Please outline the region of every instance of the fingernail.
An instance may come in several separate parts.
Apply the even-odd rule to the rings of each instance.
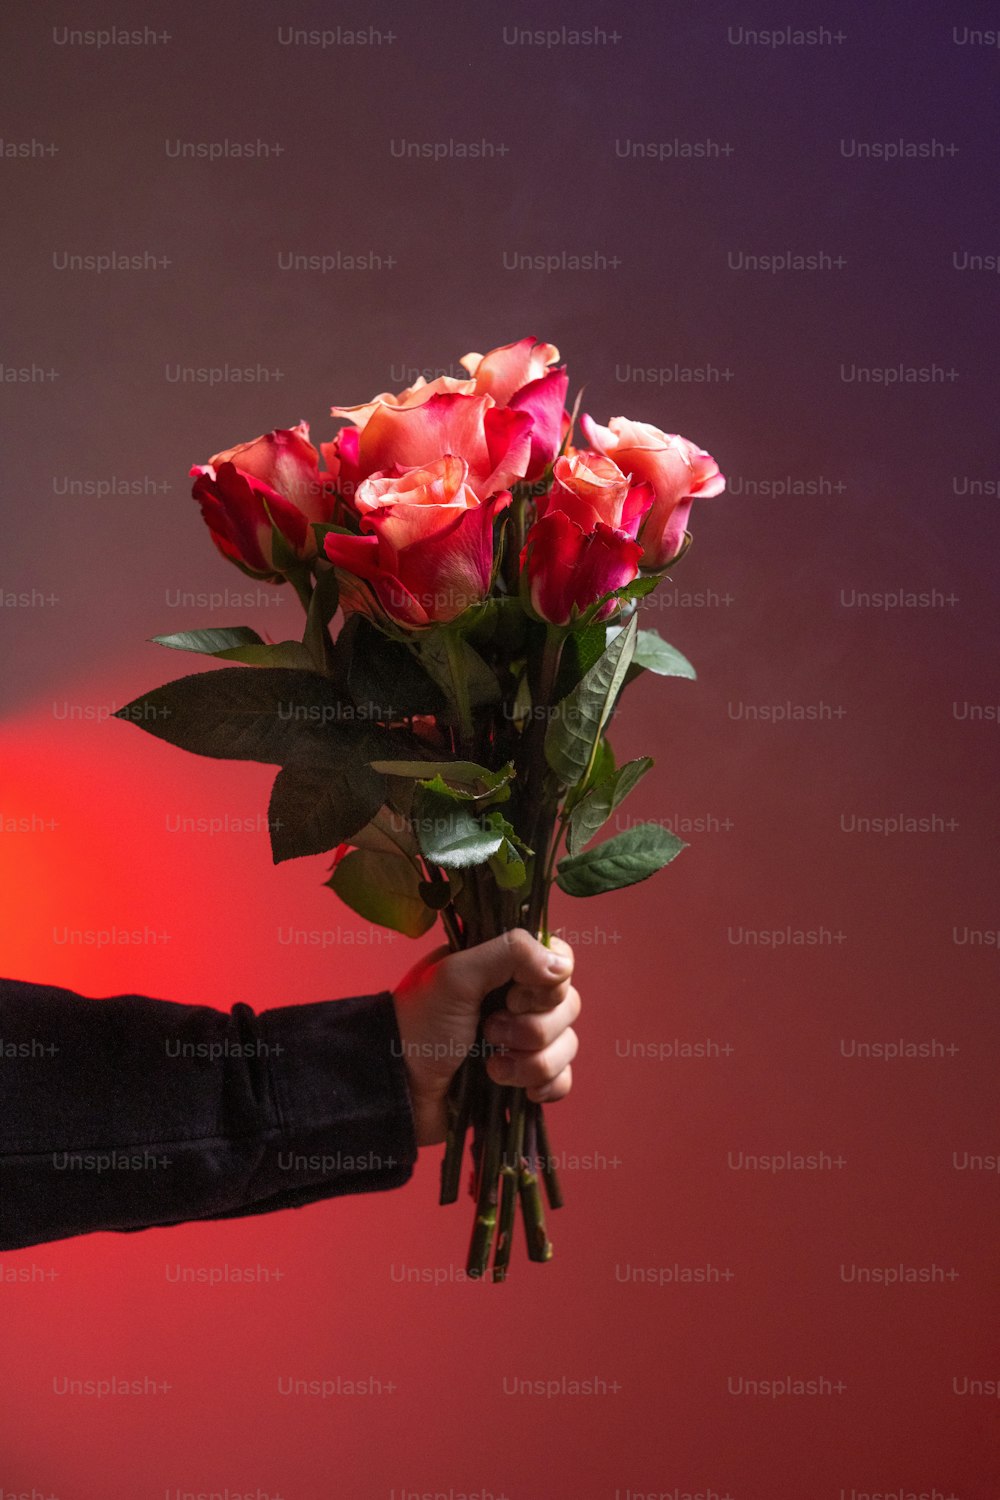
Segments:
[[[560,976],[567,974],[571,968],[571,961],[568,956],[556,953],[553,953],[550,958],[548,966],[548,972],[553,975]]]

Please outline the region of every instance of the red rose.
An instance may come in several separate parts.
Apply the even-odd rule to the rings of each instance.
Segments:
[[[303,421],[289,429],[276,429],[260,437],[214,455],[206,465],[194,466],[189,473],[195,480],[192,492],[220,552],[251,575],[281,582],[284,575],[274,565],[272,522],[298,556],[305,560],[316,554],[315,539],[309,522],[329,520],[333,506],[333,493],[318,469],[316,448],[308,441],[309,425]]]
[[[355,508],[362,518],[360,537],[328,532],[324,544],[327,557],[337,568],[368,584],[377,604],[398,624],[411,629],[450,622],[488,595],[494,571],[493,520],[512,500],[506,491],[482,501],[470,484],[468,462],[448,454],[423,467],[412,467],[397,475],[375,475],[363,482],[355,495]],[[350,587],[340,600],[350,608],[365,608],[365,592]]]
[[[520,558],[531,608],[535,615],[555,625],[567,625],[604,595],[632,581],[637,576],[642,547],[624,531],[599,522],[587,533],[563,510],[552,510],[536,521],[529,531]],[[592,616],[596,620],[606,620],[619,608],[618,600],[609,600]]]
[[[614,461],[599,454],[574,451],[559,458],[554,465],[552,490],[539,501],[539,518],[529,530],[521,556],[531,608],[536,615],[553,624],[566,625],[594,605],[599,598],[635,579],[643,547],[635,540],[637,530],[653,502],[653,488],[644,482],[633,486]],[[618,601],[609,599],[592,617],[596,620],[605,620],[619,608]]]

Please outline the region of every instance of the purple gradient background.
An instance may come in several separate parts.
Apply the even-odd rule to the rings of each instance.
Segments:
[[[363,946],[361,925],[322,888],[323,860],[272,868],[265,834],[171,834],[169,818],[265,812],[268,768],[197,761],[105,717],[111,708],[191,667],[144,642],[171,629],[247,622],[280,638],[298,622],[290,592],[248,608],[176,605],[176,595],[248,590],[211,548],[184,478],[190,463],[269,427],[309,419],[317,442],[334,433],[327,408],[401,385],[399,366],[453,373],[459,355],[532,333],[556,343],[598,420],[620,412],[690,436],[718,457],[732,492],[694,507],[695,544],[648,619],[698,665],[697,683],[651,680],[630,690],[614,736],[618,756],[657,756],[628,813],[675,823],[692,847],[664,874],[624,894],[556,908],[576,947],[584,1010],[573,1094],[550,1118],[555,1150],[595,1160],[563,1171],[568,1202],[551,1223],[557,1258],[545,1269],[517,1260],[506,1288],[401,1283],[400,1265],[445,1273],[463,1264],[469,1210],[436,1208],[437,1148],[404,1190],[227,1224],[89,1237],[1,1257],[0,1489],[74,1500],[219,1491],[285,1500],[401,1500],[408,1491],[526,1500],[625,1500],[677,1490],[742,1500],[853,1500],[852,1490],[989,1500],[1000,1492],[1000,1407],[955,1385],[997,1378],[997,1177],[954,1167],[965,1152],[997,1154],[997,948],[956,942],[966,928],[997,933],[997,719],[970,720],[961,705],[997,705],[996,279],[952,259],[996,252],[998,50],[955,41],[986,9],[795,7],[795,25],[829,28],[829,43],[779,48],[733,42],[734,31],[788,25],[788,8],[499,6],[167,5],[97,14],[21,3],[6,12],[3,140],[56,145],[55,155],[4,158],[4,368],[58,370],[58,379],[4,380],[3,716],[3,973],[102,994],[131,990],[217,1005],[295,1003],[389,986],[421,950],[400,939]],[[166,1381],[162,1396],[101,1401],[55,1395],[55,1380],[113,1375]],[[395,40],[367,47],[280,46],[279,26],[391,29]],[[57,45],[59,27],[111,25],[169,32],[169,41],[134,47]],[[845,258],[841,269],[773,274],[729,269],[729,256],[787,251]],[[503,27],[594,26],[619,37],[591,47],[507,45]],[[54,257],[113,251],[167,258],[166,268],[104,275],[55,270]],[[389,143],[455,139],[506,146],[490,160],[396,160]],[[283,1398],[279,1378],[391,1380],[381,1397]],[[929,1285],[849,1285],[841,1266],[938,1266],[958,1275]],[[729,1393],[738,1377],[843,1381],[841,1394],[770,1399]],[[843,155],[842,142],[902,139],[957,147],[939,158],[886,162]],[[844,1167],[778,1174],[731,1168],[738,1153],[826,1152]],[[843,1057],[841,1042],[899,1040],[957,1047],[941,1057],[890,1062]],[[173,1266],[276,1268],[281,1279],[211,1288],[170,1282]],[[271,159],[174,160],[167,140],[279,144]],[[278,255],[341,253],[395,259],[369,272],[284,273]],[[145,928],[168,939],[98,951],[57,942],[61,929]],[[615,143],[680,140],[733,147],[703,159],[622,159]],[[888,388],[843,380],[844,366],[955,370],[954,378]],[[504,254],[617,256],[601,271],[505,271]],[[179,384],[171,368],[228,364],[282,372],[264,383]],[[940,830],[882,837],[841,831],[850,816],[938,818]],[[776,951],[733,941],[741,930],[825,929],[830,942]],[[512,1378],[604,1381],[597,1396],[505,1395]],[[851,608],[855,591],[939,591],[930,607]],[[621,1055],[675,1038],[733,1049],[701,1060]],[[734,1273],[709,1285],[620,1279],[678,1264]],[[827,705],[816,721],[760,722],[745,707]],[[154,492],[96,498],[59,491],[115,477]],[[280,942],[289,926],[341,934],[327,951]],[[714,376],[651,384],[633,371],[677,365]],[[806,493],[766,494],[788,476]]]

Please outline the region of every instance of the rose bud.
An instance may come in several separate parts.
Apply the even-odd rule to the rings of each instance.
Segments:
[[[549,509],[530,529],[521,553],[522,585],[533,615],[554,625],[571,625],[603,596],[634,580],[643,547],[627,532],[599,521],[587,532],[564,509]],[[619,609],[619,600],[609,599],[587,619],[606,620]]]

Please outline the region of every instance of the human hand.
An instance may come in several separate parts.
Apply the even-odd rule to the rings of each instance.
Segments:
[[[484,1021],[485,1040],[504,1050],[488,1058],[486,1068],[496,1083],[525,1088],[531,1101],[549,1103],[563,1099],[572,1087],[571,1063],[580,1045],[573,1024],[582,1009],[580,995],[572,984],[573,954],[569,944],[554,936],[546,947],[521,927],[456,953],[442,946],[420,960],[403,978],[392,994],[407,1069],[419,1147],[444,1142],[447,1131],[446,1094],[452,1077],[475,1042],[481,1003],[488,992],[513,979],[503,1006]]]

